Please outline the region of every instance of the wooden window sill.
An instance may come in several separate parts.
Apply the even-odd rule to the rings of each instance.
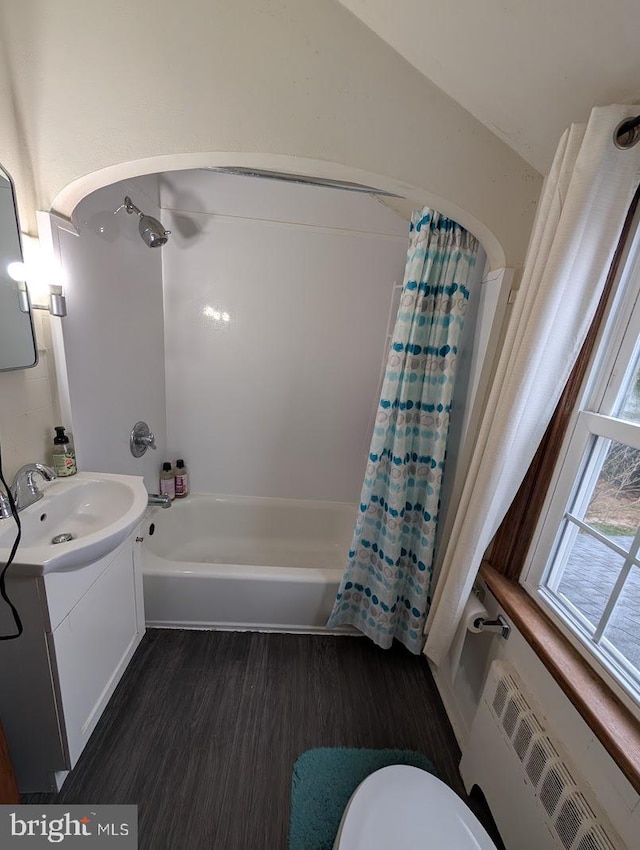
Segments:
[[[608,752],[635,790],[640,794],[640,723],[565,637],[557,627],[520,585],[503,577],[487,562],[482,563],[480,575],[513,623],[533,649],[573,705]]]

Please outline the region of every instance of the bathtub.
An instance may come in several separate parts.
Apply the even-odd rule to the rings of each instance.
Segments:
[[[204,495],[195,494],[173,502],[171,508],[151,510],[142,527],[142,565],[146,619],[149,626],[167,627],[323,632],[344,570],[358,506],[345,503]]]

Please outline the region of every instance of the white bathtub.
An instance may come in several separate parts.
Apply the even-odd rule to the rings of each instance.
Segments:
[[[146,619],[149,626],[294,631],[323,631],[333,605],[351,541],[358,506],[342,503],[225,496],[191,495],[182,501],[175,500],[170,509],[155,509],[142,527],[144,540],[142,562]]]

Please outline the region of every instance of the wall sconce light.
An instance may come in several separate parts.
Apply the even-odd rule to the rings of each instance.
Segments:
[[[49,288],[50,289],[49,300],[49,311],[53,316],[63,317],[67,315],[66,299],[61,285],[51,284]]]
[[[52,281],[61,277],[61,272],[45,267],[44,263],[30,263],[14,262],[7,266],[7,274],[19,284],[18,293],[20,308],[23,312],[29,312],[29,309],[48,310],[51,315],[62,317],[67,315],[66,301],[61,284]],[[35,303],[44,301],[47,303]]]

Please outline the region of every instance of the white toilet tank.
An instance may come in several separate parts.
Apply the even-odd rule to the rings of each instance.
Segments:
[[[391,765],[369,775],[356,789],[345,810],[333,850],[458,850],[496,850],[495,845],[468,807],[447,785],[428,772],[409,765]]]

